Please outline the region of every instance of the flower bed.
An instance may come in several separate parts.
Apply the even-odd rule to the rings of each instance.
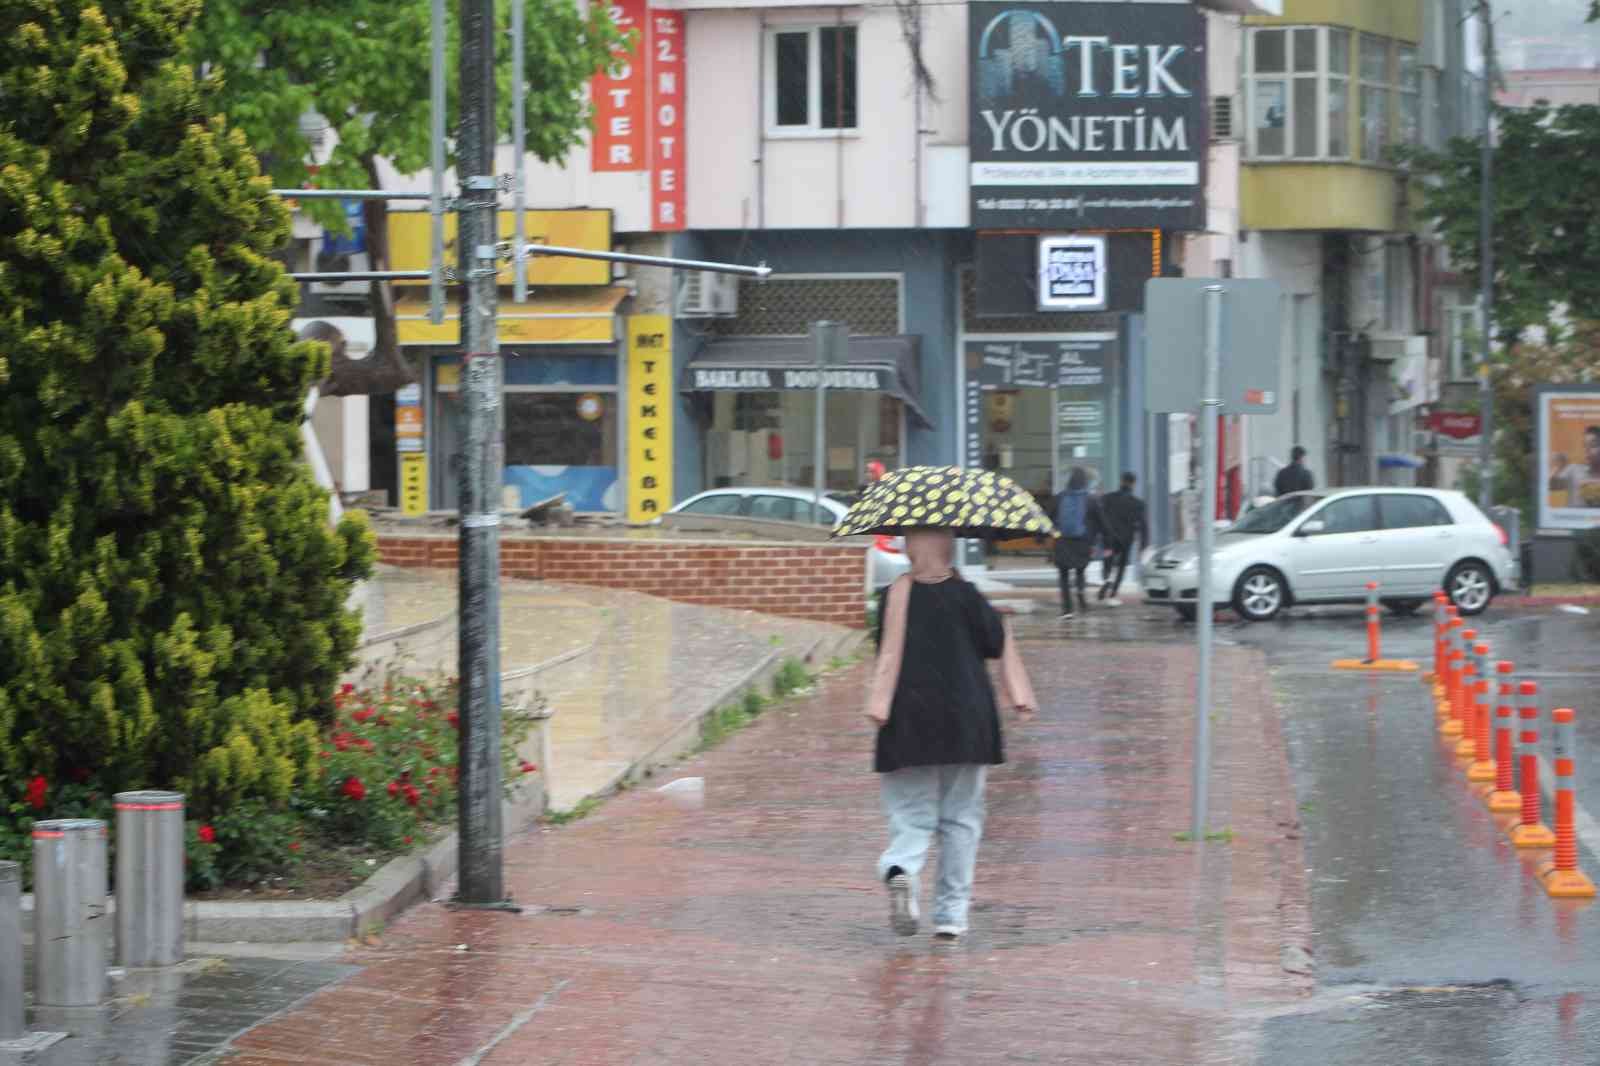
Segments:
[[[333,697],[334,717],[322,730],[312,771],[282,806],[253,801],[190,819],[187,829],[187,880],[190,893],[213,899],[247,894],[284,898],[332,898],[353,887],[390,858],[430,842],[453,828],[457,807],[459,709],[456,680],[434,682],[398,677],[366,689],[346,685]],[[99,818],[115,829],[113,803],[86,770],[62,784],[37,775],[7,791],[19,796],[0,820],[0,857],[23,863],[25,879],[30,874],[32,826],[36,820],[72,817]],[[533,725],[526,715],[506,718],[502,740],[502,777],[507,792],[536,767],[516,754]]]

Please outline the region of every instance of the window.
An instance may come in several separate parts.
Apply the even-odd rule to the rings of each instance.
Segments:
[[[1373,506],[1374,498],[1369,494],[1335,500],[1313,516],[1313,520],[1321,520],[1324,524],[1323,534],[1358,533],[1377,529],[1377,517]]]
[[[1327,34],[1328,41],[1327,122],[1328,137],[1327,156],[1334,158],[1348,158],[1350,153],[1349,122],[1350,109],[1351,37],[1350,31],[1341,29],[1328,29]]]
[[[834,25],[818,27],[774,29],[769,35],[768,127],[771,134],[803,134],[854,130],[858,128],[857,27],[853,25]]]
[[[1418,495],[1385,495],[1380,498],[1380,509],[1382,513],[1384,529],[1393,529],[1453,525],[1449,512],[1436,500],[1430,497]]]
[[[1391,68],[1391,41],[1363,33],[1360,38],[1359,64],[1360,72],[1360,118],[1362,135],[1361,159],[1372,162],[1382,162],[1391,143],[1390,104],[1393,79]]]
[[[556,467],[615,467],[617,463],[616,432],[616,406],[614,393],[532,392],[508,390],[505,397],[505,465],[511,466]]]
[[[742,500],[740,496],[732,494],[705,497],[688,503],[681,508],[682,513],[719,516],[738,515],[741,509]]]
[[[1409,146],[1422,144],[1422,73],[1418,62],[1417,49],[1409,45],[1399,45],[1397,51],[1398,62],[1397,93],[1398,143]]]
[[[794,521],[798,518],[796,505],[797,501],[793,498],[768,495],[759,495],[751,498],[750,517],[765,520]],[[809,518],[810,505],[805,509]],[[824,514],[829,513],[823,508]]]

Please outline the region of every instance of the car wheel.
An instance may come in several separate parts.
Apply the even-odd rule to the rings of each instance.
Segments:
[[[1486,609],[1493,597],[1493,581],[1488,569],[1481,563],[1465,560],[1452,569],[1445,582],[1445,590],[1451,602],[1462,616],[1474,616]]]
[[[1407,617],[1415,615],[1423,605],[1424,601],[1419,599],[1408,599],[1404,600],[1384,600],[1384,606],[1396,616]]]
[[[1187,622],[1195,622],[1197,615],[1196,606],[1187,604],[1180,604],[1175,607],[1176,612],[1181,620]]]
[[[1235,587],[1233,601],[1234,610],[1246,620],[1254,622],[1269,621],[1281,611],[1287,598],[1285,585],[1280,574],[1269,567],[1257,566],[1246,571],[1240,578]]]

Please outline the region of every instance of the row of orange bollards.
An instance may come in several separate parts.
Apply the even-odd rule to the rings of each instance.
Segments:
[[[1554,848],[1553,859],[1539,866],[1539,876],[1551,897],[1588,898],[1596,896],[1596,885],[1577,867],[1575,779],[1575,711],[1559,707],[1551,714],[1555,780],[1555,831],[1543,824],[1540,782],[1538,683],[1531,681],[1515,682],[1512,662],[1490,663],[1490,645],[1462,619],[1443,592],[1435,594],[1434,670],[1428,677],[1433,684],[1441,736],[1458,739],[1454,753],[1466,766],[1466,777],[1493,813],[1510,816],[1504,826],[1516,848]]]

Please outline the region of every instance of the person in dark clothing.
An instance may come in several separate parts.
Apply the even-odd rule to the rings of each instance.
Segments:
[[[997,611],[953,567],[954,538],[944,531],[912,531],[905,536],[912,569],[881,594],[878,627],[879,655],[865,714],[878,726],[874,759],[891,840],[877,863],[877,876],[889,891],[891,926],[899,935],[913,935],[918,925],[917,880],[936,833],[941,841],[934,916],[936,939],[951,943],[966,931],[975,859],[984,821],[983,794],[988,767],[1005,761],[998,708],[985,660],[1000,659],[1004,700],[1023,715],[1032,715],[1036,703],[1017,652]]]
[[[1060,535],[1055,547],[1055,564],[1059,573],[1062,619],[1074,618],[1072,594],[1075,588],[1081,611],[1087,611],[1086,570],[1092,558],[1094,544],[1100,533],[1100,511],[1089,489],[1090,481],[1088,472],[1083,467],[1074,467],[1070,473],[1067,485],[1056,501],[1056,521]]]
[[[1102,534],[1108,554],[1103,563],[1104,579],[1097,599],[1111,606],[1122,606],[1117,596],[1130,556],[1136,543],[1142,550],[1148,539],[1145,505],[1133,492],[1138,476],[1127,471],[1122,476],[1119,490],[1102,496],[1098,509]]]
[[[1308,491],[1314,488],[1314,478],[1303,462],[1307,452],[1302,446],[1294,446],[1291,452],[1291,463],[1279,470],[1274,481],[1274,494],[1280,497],[1294,492]]]

